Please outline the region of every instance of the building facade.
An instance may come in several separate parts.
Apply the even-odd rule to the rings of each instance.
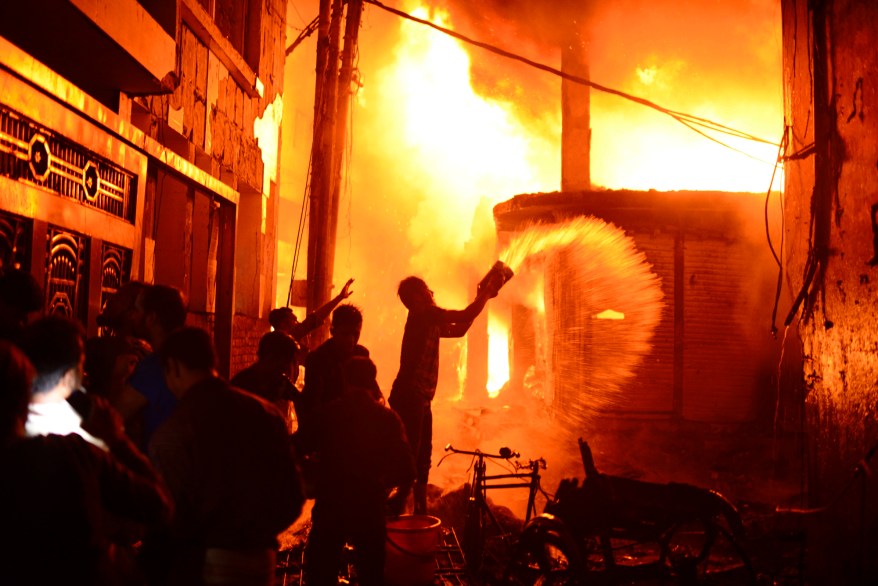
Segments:
[[[234,373],[253,359],[258,338],[268,329],[267,314],[274,302],[278,185],[286,0],[39,0],[5,3],[0,8],[0,212],[0,263],[29,270],[45,288],[47,310],[80,318],[92,335],[97,330],[95,319],[107,297],[125,281],[133,279],[177,286],[189,300],[189,323],[206,327],[214,336],[223,373]]]
[[[809,559],[821,584],[871,583],[878,571],[878,514],[875,507],[878,485],[868,471],[878,438],[878,195],[878,123],[871,110],[878,100],[876,81],[878,6],[870,0],[783,0],[784,87],[787,137],[785,213],[786,227],[787,278],[793,304],[790,321],[802,350],[801,381],[798,396],[806,412],[801,424],[807,439],[807,491],[811,506],[825,511],[809,520],[820,527],[814,532]]]

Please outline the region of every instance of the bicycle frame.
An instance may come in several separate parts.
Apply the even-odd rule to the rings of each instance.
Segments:
[[[444,450],[455,454],[469,455],[475,458],[471,488],[467,509],[463,540],[464,556],[471,571],[477,571],[481,565],[484,547],[486,524],[491,523],[503,538],[509,537],[488,504],[487,491],[497,489],[528,489],[529,493],[525,517],[525,524],[536,515],[536,494],[540,488],[540,470],[545,468],[545,462],[542,458],[529,461],[527,465],[519,465],[515,463],[517,470],[528,470],[524,472],[516,472],[487,475],[487,460],[491,459],[508,461],[512,458],[517,458],[521,455],[507,448],[501,448],[498,454],[489,454],[477,449],[472,451],[455,449],[449,443]]]

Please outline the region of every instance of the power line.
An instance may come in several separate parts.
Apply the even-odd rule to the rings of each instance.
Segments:
[[[731,146],[707,134],[696,126],[735,137],[779,147],[778,143],[724,125],[708,119],[669,109],[644,98],[627,93],[560,70],[497,47],[471,38],[457,32],[391,7],[385,5],[378,0],[363,0],[366,2],[398,16],[429,27],[464,42],[478,47],[506,58],[512,59],[578,84],[585,85],[593,89],[625,99],[656,110],[671,117],[695,132],[725,147],[750,157],[762,160]]]
[[[317,30],[318,26],[319,17],[315,17],[299,34],[297,37],[285,51],[285,57],[290,55],[300,43],[301,43]]]

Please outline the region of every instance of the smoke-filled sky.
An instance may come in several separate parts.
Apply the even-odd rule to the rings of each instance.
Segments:
[[[498,257],[490,208],[516,194],[558,190],[560,183],[560,80],[552,75],[460,43],[434,31],[366,4],[356,64],[361,85],[353,105],[347,183],[341,200],[334,281],[339,286],[349,277],[355,278],[353,302],[364,310],[363,342],[371,351],[385,395],[396,373],[405,312],[395,293],[397,283],[411,273],[426,278],[441,305],[460,309],[474,296],[475,284]],[[666,107],[700,116],[776,141],[782,134],[780,4],[772,0],[617,0],[601,2],[510,0],[384,0],[388,4],[558,69],[566,24],[575,20],[588,43],[590,75],[595,82],[652,100]],[[596,187],[647,189],[706,189],[761,192],[767,188],[773,167],[708,141],[663,114],[592,90],[592,180]],[[309,155],[314,83],[315,44],[313,37],[298,47],[287,60],[283,121],[278,299],[285,302]],[[438,401],[457,395],[459,341],[444,341]],[[317,14],[317,0],[290,0],[287,20],[289,41]],[[774,160],[776,147],[721,138],[764,162]],[[296,278],[304,279],[306,247],[303,243]],[[502,292],[490,309],[503,314]]]
[[[452,306],[467,303],[472,282],[494,262],[489,251],[467,260],[473,216],[481,201],[485,208],[518,193],[555,190],[560,185],[560,81],[552,75],[458,43],[441,34],[367,5],[360,35],[358,66],[362,85],[352,112],[351,164],[341,210],[335,282],[341,283],[348,274],[357,279],[355,300],[368,310],[364,338],[378,348],[383,382],[390,382],[404,313],[394,294],[395,283],[411,272],[433,280],[439,302]],[[596,82],[650,99],[664,106],[705,117],[775,140],[782,130],[780,51],[780,6],[771,0],[622,0],[607,2],[488,0],[477,2],[438,0],[433,3],[399,0],[387,4],[434,19],[463,33],[556,67],[560,65],[559,36],[575,9],[587,7],[577,22],[587,23],[591,76]],[[765,190],[772,167],[712,143],[658,112],[592,91],[592,177],[594,184],[616,188]],[[287,60],[281,190],[288,202],[283,207],[281,236],[292,242],[302,196],[309,148],[315,48],[312,37]],[[288,18],[290,39],[317,14],[317,1],[291,0]],[[775,155],[774,147],[733,143],[753,155],[770,161]],[[291,250],[281,249],[281,271],[287,271],[285,258]],[[477,230],[491,232],[492,226],[478,225]],[[289,283],[278,283],[284,297]],[[296,276],[305,275],[303,261]]]

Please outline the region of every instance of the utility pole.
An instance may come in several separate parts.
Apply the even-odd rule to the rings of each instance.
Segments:
[[[337,225],[338,203],[342,182],[343,158],[346,144],[353,66],[362,11],[362,0],[348,0],[343,53],[339,70],[341,25],[344,14],[345,0],[321,0],[318,22],[317,58],[315,92],[314,122],[311,163],[309,203],[310,208],[307,274],[307,312],[313,312],[331,299]],[[312,346],[326,339],[325,327],[313,333],[310,340]]]
[[[591,139],[590,116],[590,90],[588,86],[575,83],[564,78],[561,85],[562,97],[562,147],[561,190],[565,192],[591,190],[590,167],[590,145]],[[567,23],[566,37],[561,54],[561,67],[563,72],[587,79],[590,78],[588,64],[588,33],[583,24],[589,21],[576,19]]]
[[[333,160],[332,188],[329,200],[329,245],[326,250],[325,263],[330,270],[329,277],[331,286],[332,270],[334,265],[339,203],[343,182],[348,123],[350,114],[350,105],[353,94],[353,62],[356,52],[363,5],[363,0],[348,0],[348,7],[341,67],[338,84],[335,135],[335,150]],[[333,294],[329,289],[325,292],[327,301]]]

